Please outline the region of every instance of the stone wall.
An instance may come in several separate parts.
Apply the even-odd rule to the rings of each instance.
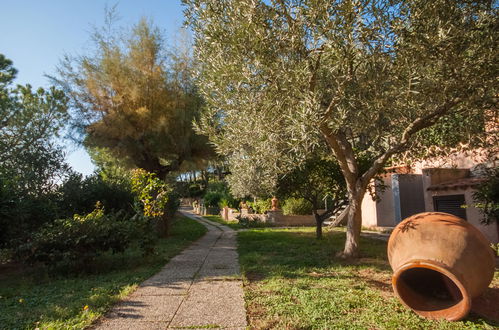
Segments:
[[[281,213],[283,212],[278,211],[274,211],[272,223],[278,226],[315,226],[316,222],[313,215],[285,215]]]
[[[266,223],[271,223],[277,226],[315,226],[316,223],[313,215],[284,215],[281,210],[275,211],[269,211],[265,214],[254,214],[248,213],[248,209],[242,209],[240,214],[237,210],[228,208],[221,209],[220,216],[226,221],[238,221],[237,217],[241,215],[242,216],[254,220]]]

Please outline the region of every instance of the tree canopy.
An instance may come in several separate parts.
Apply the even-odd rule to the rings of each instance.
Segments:
[[[54,88],[33,90],[30,85],[22,86],[13,84],[17,73],[11,60],[0,54],[0,229],[0,246],[8,244],[10,240],[28,236],[30,231],[42,224],[49,217],[54,217],[54,207],[48,196],[54,193],[57,185],[68,173],[69,168],[65,163],[63,150],[59,144],[59,134],[67,118],[67,99],[61,91]]]
[[[157,174],[162,178],[172,170],[177,170],[184,161],[208,157],[212,154],[205,137],[195,134],[192,128],[192,121],[197,117],[201,100],[193,83],[191,71],[194,65],[188,48],[167,49],[163,35],[153,24],[143,19],[128,31],[120,33],[113,30],[113,13],[109,13],[108,24],[105,29],[96,31],[93,36],[95,51],[88,54],[79,56],[66,56],[58,69],[58,77],[53,78],[65,91],[70,98],[73,118],[72,125],[86,146],[107,148],[116,157],[123,158],[135,166]]]
[[[237,0],[184,0],[188,21],[195,32],[196,56],[202,65],[199,69],[199,87],[206,104],[199,126],[200,130],[210,136],[218,151],[229,155],[240,152],[257,163],[262,155],[275,154],[279,160],[273,163],[279,167],[285,155],[292,155],[291,159],[303,158],[324,140],[338,161],[347,185],[349,200],[348,228],[344,256],[357,256],[361,224],[361,202],[371,180],[395,154],[429,144],[426,132],[448,120],[460,124],[464,118],[473,122],[450,131],[457,138],[435,139],[431,142],[455,143],[483,133],[483,110],[492,107],[497,93],[497,6],[492,1],[416,0],[382,1],[366,0],[346,0],[333,2],[325,0]],[[366,171],[360,170],[358,160],[367,155],[374,160]]]
[[[10,60],[0,53],[0,175],[16,189],[29,194],[39,194],[50,189],[66,169],[64,162],[64,153],[56,141],[67,117],[67,100],[63,92],[52,87],[47,90],[40,88],[34,92],[30,85],[12,87],[17,71]]]

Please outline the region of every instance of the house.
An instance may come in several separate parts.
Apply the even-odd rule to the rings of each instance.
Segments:
[[[474,207],[473,193],[478,185],[484,181],[482,171],[484,167],[497,167],[499,163],[497,156],[492,157],[484,151],[457,152],[445,157],[437,157],[416,163],[411,166],[401,166],[388,168],[378,181],[371,184],[370,189],[375,192],[376,201],[367,192],[362,204],[363,226],[368,227],[393,227],[407,217],[417,213],[435,211],[450,213],[462,218],[477,227],[491,243],[499,243],[499,229],[496,222],[486,226],[481,223],[482,215],[478,209]]]

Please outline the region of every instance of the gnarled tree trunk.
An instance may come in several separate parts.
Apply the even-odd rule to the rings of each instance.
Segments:
[[[343,252],[338,255],[347,258],[355,258],[359,256],[359,243],[362,224],[362,211],[361,206],[365,191],[366,190],[359,187],[359,190],[354,191],[349,193],[349,205],[347,225],[346,238],[345,247]]]
[[[320,215],[317,213],[315,209],[314,210],[314,216],[316,223],[316,237],[317,239],[321,239],[322,237],[322,226],[324,219],[322,219]]]

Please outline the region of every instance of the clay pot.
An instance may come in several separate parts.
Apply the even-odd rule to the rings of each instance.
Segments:
[[[494,255],[488,241],[478,229],[458,217],[446,213],[434,212],[426,212],[411,216],[397,225],[390,237],[388,244],[388,256],[390,264],[394,272],[392,283],[395,293],[404,304],[422,316],[433,319],[459,320],[466,316],[470,310],[472,299],[483,293],[493,278],[495,263]]]

